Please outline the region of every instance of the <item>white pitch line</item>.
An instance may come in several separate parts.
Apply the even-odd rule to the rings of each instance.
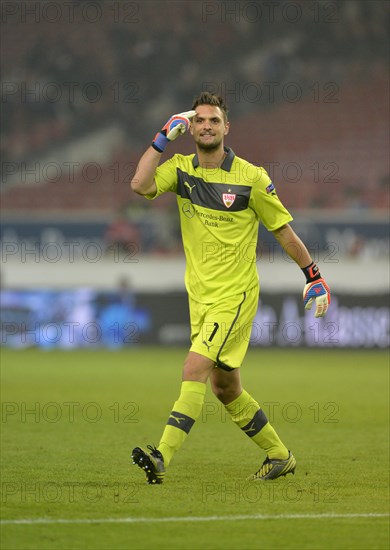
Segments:
[[[321,514],[290,514],[268,515],[259,514],[253,515],[219,516],[202,516],[153,518],[141,517],[107,518],[78,519],[48,518],[14,519],[4,520],[0,520],[0,524],[16,525],[53,524],[88,524],[129,523],[145,523],[149,524],[156,523],[183,522],[201,522],[224,521],[268,520],[282,519],[286,520],[293,519],[338,519],[361,518],[374,518],[389,517],[389,513],[347,513],[343,514],[331,513],[325,513]]]

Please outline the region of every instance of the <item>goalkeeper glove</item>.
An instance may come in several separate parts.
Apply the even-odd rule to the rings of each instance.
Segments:
[[[165,150],[166,147],[169,142],[174,140],[181,134],[185,133],[188,128],[190,124],[190,120],[196,113],[196,111],[192,110],[174,115],[169,119],[160,132],[157,133],[152,143],[152,147],[156,150],[161,153]]]
[[[331,300],[329,287],[321,276],[318,266],[313,261],[310,265],[302,269],[306,277],[306,284],[303,291],[303,300],[305,309],[310,310],[315,299],[316,305],[315,318],[323,317],[326,313]]]

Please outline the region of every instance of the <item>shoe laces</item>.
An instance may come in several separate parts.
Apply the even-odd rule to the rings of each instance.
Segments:
[[[160,452],[156,447],[157,446],[151,445],[147,445],[147,449],[149,449],[151,453],[151,455],[160,459],[162,459],[162,456]]]

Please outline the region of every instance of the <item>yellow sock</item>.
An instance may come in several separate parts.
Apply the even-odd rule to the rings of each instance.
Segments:
[[[194,381],[182,381],[181,392],[179,398],[174,404],[173,409],[169,417],[158,447],[163,456],[165,466],[168,466],[174,454],[181,446],[201,411],[203,406],[206,389],[206,384]]]
[[[243,431],[249,436],[254,443],[266,451],[269,458],[287,459],[289,454],[288,450],[281,441],[273,427],[270,424],[265,414],[258,403],[244,390],[239,397],[232,402],[225,406],[232,419],[238,426]]]

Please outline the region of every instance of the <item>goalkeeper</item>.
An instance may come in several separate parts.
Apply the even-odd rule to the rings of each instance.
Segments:
[[[257,472],[248,478],[254,480],[271,480],[295,471],[296,460],[269,422],[261,406],[241,385],[240,369],[248,347],[250,330],[258,305],[259,285],[255,254],[259,221],[272,233],[283,248],[302,270],[306,280],[303,293],[304,308],[309,309],[315,305],[315,317],[322,317],[326,313],[330,299],[330,291],[305,246],[289,224],[292,217],[279,200],[275,187],[265,170],[237,157],[231,149],[224,146],[224,138],[229,132],[228,111],[223,99],[204,91],[193,103],[192,110],[172,116],[155,138],[140,160],[130,188],[151,201],[166,192],[176,193],[186,262],[185,284],[189,297],[191,332],[191,346],[183,367],[181,392],[169,416],[158,447],[133,448],[132,461],[144,470],[149,484],[160,484],[173,457],[186,438],[202,409],[208,379],[215,395],[225,407],[232,420],[266,455]],[[160,166],[161,156],[169,144],[188,129],[195,141],[196,153],[188,156],[176,154]]]

